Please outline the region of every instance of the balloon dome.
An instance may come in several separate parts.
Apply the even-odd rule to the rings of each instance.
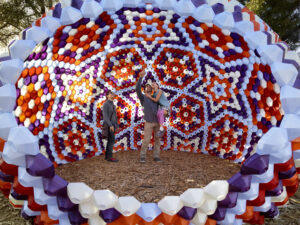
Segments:
[[[285,204],[298,188],[297,168],[300,164],[300,119],[298,114],[300,107],[300,91],[293,87],[300,70],[299,59],[267,24],[247,8],[234,0],[63,0],[20,34],[20,38],[9,45],[9,55],[0,59],[0,171],[0,189],[7,195],[14,206],[22,208],[23,217],[34,217],[37,224],[41,221],[45,224],[196,224],[240,224],[244,222],[261,225],[265,218],[272,218],[278,215],[277,206]],[[162,149],[208,154],[242,164],[241,171],[226,181],[213,181],[204,188],[189,189],[180,196],[167,196],[157,203],[141,203],[132,196],[120,197],[108,190],[94,190],[83,183],[69,183],[54,173],[54,168],[60,165],[103,154],[104,142],[101,135],[102,119],[102,107],[107,89],[118,94],[117,103],[120,129],[116,136],[115,151],[136,150],[141,147],[143,136],[143,112],[135,91],[135,86],[142,68],[147,68],[143,84],[157,82],[171,103],[171,114],[165,125],[169,127],[162,140]]]

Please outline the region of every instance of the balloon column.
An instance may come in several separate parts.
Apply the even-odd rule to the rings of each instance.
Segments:
[[[15,207],[22,207],[22,215],[26,218],[35,217],[35,224],[166,224],[240,224],[244,222],[263,225],[265,217],[272,218],[278,215],[277,206],[282,205],[297,191],[299,184],[297,169],[300,165],[300,119],[298,113],[300,109],[300,91],[292,86],[300,72],[299,58],[259,17],[234,0],[63,0],[21,33],[20,38],[9,45],[9,55],[0,58],[0,189]],[[147,74],[142,83],[156,81],[165,92],[171,104],[171,116],[166,122],[167,131],[163,139],[163,148],[197,153],[201,152],[243,163],[241,171],[226,181],[214,181],[203,188],[188,189],[180,196],[167,196],[157,203],[141,203],[133,197],[119,197],[108,190],[93,190],[84,183],[69,183],[55,174],[54,167],[67,163],[101,154],[104,148],[101,132],[102,121],[101,110],[107,89],[116,91],[120,130],[116,137],[116,150],[138,149],[141,145],[143,134],[143,113],[135,91],[135,86],[142,68],[146,68]]]

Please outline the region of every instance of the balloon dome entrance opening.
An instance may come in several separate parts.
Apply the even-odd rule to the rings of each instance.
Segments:
[[[100,154],[104,148],[104,143],[101,137],[102,115],[101,108],[105,100],[105,93],[108,89],[116,91],[118,96],[115,102],[117,106],[120,129],[117,135],[116,150],[139,149],[143,137],[142,108],[135,92],[135,86],[142,68],[146,66],[147,74],[142,84],[153,81],[157,82],[171,103],[170,118],[166,120],[167,131],[163,139],[163,149],[171,149],[195,152],[202,152],[239,162],[250,155],[259,139],[270,127],[279,125],[282,117],[278,87],[269,67],[256,51],[252,51],[242,36],[235,32],[222,29],[215,24],[199,22],[191,17],[181,17],[173,11],[153,9],[146,11],[142,8],[123,8],[114,14],[104,12],[94,19],[83,18],[72,24],[59,27],[53,37],[46,39],[25,61],[23,72],[17,83],[17,102],[15,113],[18,123],[27,127],[34,135],[38,136],[41,152],[58,164],[70,162]]]
[[[4,158],[0,162],[0,188],[14,204],[23,204],[23,215],[35,217],[37,222],[56,224],[102,224],[106,223],[123,224],[144,224],[150,217],[156,224],[211,224],[240,224],[244,222],[263,225],[265,217],[274,217],[278,214],[277,205],[284,205],[297,190],[299,185],[297,172],[299,163],[299,153],[293,154],[299,147],[297,138],[299,117],[294,113],[299,111],[299,91],[292,86],[299,72],[297,58],[270,28],[258,17],[236,1],[217,1],[211,0],[189,1],[151,0],[152,4],[146,4],[144,0],[76,0],[68,1],[63,0],[29,28],[23,31],[20,38],[9,45],[10,57],[0,59],[0,76],[1,80],[0,95],[0,155]],[[141,147],[144,136],[143,108],[136,94],[135,86],[142,68],[146,68],[147,75],[143,78],[143,84],[154,81],[158,83],[171,104],[170,116],[165,123],[165,133],[161,140],[161,148],[171,153],[182,152],[205,153],[238,163],[243,162],[242,169],[228,180],[213,181],[203,188],[189,189],[179,196],[166,196],[157,203],[141,203],[131,196],[118,197],[109,190],[94,190],[83,183],[69,183],[55,174],[54,166],[75,162],[64,166],[70,166],[102,153],[106,147],[101,133],[102,121],[102,107],[107,89],[117,93],[116,103],[120,128],[116,135],[115,150],[125,154],[127,150],[137,150]],[[186,154],[195,158],[201,154]]]

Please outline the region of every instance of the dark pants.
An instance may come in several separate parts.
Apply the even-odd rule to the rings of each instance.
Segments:
[[[110,131],[110,130],[109,128],[107,143],[105,157],[105,159],[110,159],[112,158],[113,148],[115,141],[115,133]]]

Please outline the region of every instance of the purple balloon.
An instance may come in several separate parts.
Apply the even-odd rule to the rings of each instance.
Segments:
[[[35,127],[34,124],[30,124],[28,128],[30,131],[33,131]]]
[[[57,197],[57,203],[59,210],[63,211],[64,212],[69,211],[75,209],[76,209],[77,205],[73,204],[67,196],[68,195],[60,195],[58,196]]]
[[[64,48],[66,46],[66,42],[62,40],[61,40],[58,46],[60,48]]]
[[[233,17],[235,22],[238,22],[243,20],[243,17],[241,12],[233,12]]]
[[[218,207],[231,208],[235,207],[236,205],[237,200],[238,196],[238,193],[236,192],[229,192],[224,200],[218,202]]]
[[[24,219],[29,220],[30,218],[34,218],[32,217],[31,217],[27,214],[26,213],[23,209],[22,207],[21,215]]]
[[[28,198],[28,196],[26,195],[21,195],[16,192],[12,189],[10,195],[16,200],[27,200]]]
[[[233,176],[228,180],[229,184],[229,191],[232,192],[244,192],[249,190],[250,189],[252,176],[250,175],[243,175],[239,172]]]
[[[273,203],[271,203],[271,208],[266,212],[261,212],[261,215],[265,216],[267,218],[275,218],[279,213],[277,206]]]
[[[47,178],[52,178],[55,174],[54,167],[51,161],[45,157],[45,156],[40,153],[35,156],[30,155],[26,155],[26,169],[29,174],[33,176],[41,176]]]
[[[277,187],[272,190],[267,190],[265,193],[266,196],[279,196],[283,191],[283,185],[281,180],[279,180],[279,183]]]
[[[280,172],[278,173],[279,177],[279,179],[288,179],[294,176],[297,171],[296,172],[296,168],[294,165],[290,170],[282,172]]]
[[[41,58],[41,60],[45,60],[47,57],[47,53],[42,53]]]
[[[194,7],[199,7],[199,6],[204,4],[207,3],[206,0],[192,0],[192,3],[196,6]]]
[[[177,213],[180,217],[181,217],[187,220],[192,220],[194,217],[197,211],[197,209],[185,206]]]
[[[30,79],[31,81],[30,76],[26,76],[28,77],[25,77],[23,81],[24,85],[28,86],[30,83]]]
[[[44,94],[47,95],[49,90],[48,91],[48,87],[46,87],[43,91]]]
[[[80,224],[87,223],[88,220],[85,218],[83,218],[77,208],[76,210],[70,211],[68,212],[68,216],[71,224]]]
[[[225,9],[223,4],[219,3],[217,3],[213,5],[212,8],[216,15],[217,14],[224,12]]]
[[[8,175],[0,171],[0,180],[5,181],[3,182],[8,182],[12,183],[14,180],[14,176]]]
[[[81,0],[72,0],[71,6],[75,8],[80,9],[83,3],[83,1]]]
[[[110,223],[118,219],[121,215],[118,211],[113,208],[109,208],[111,209],[101,210],[100,212],[100,216],[106,223]]]
[[[214,213],[215,214],[213,214],[209,216],[208,217],[215,220],[219,221],[224,219],[226,215],[226,210],[227,210],[226,208],[218,207]]]
[[[261,174],[267,171],[268,170],[269,162],[269,156],[267,155],[260,155],[256,153],[255,153],[245,161],[241,168],[241,173],[244,175],[256,174]]]
[[[61,3],[60,3],[56,4],[56,5],[53,11],[53,17],[60,18],[62,10],[61,5]]]
[[[62,195],[66,195],[67,193],[67,188],[68,182],[64,180],[64,179],[57,175],[54,176],[54,177],[50,179],[46,178],[43,178],[43,185],[45,193],[51,196]]]
[[[234,8],[234,11],[237,12],[241,12],[242,10],[241,6],[236,5]]]
[[[33,75],[31,78],[31,83],[35,84],[38,80],[38,76],[37,75]]]

